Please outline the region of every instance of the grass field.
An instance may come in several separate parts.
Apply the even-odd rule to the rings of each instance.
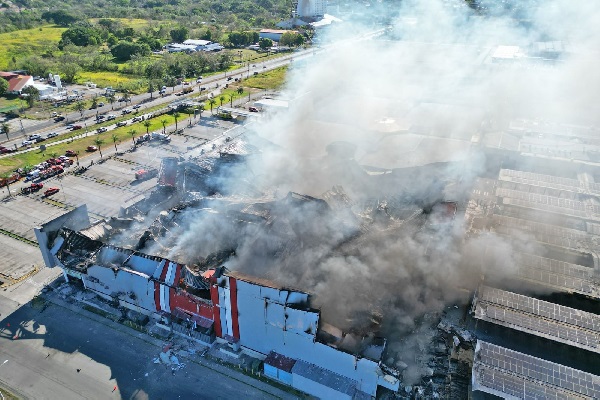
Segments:
[[[151,25],[157,24],[159,22],[150,20],[140,19],[115,18],[107,18],[105,19],[116,20],[120,22],[126,27],[130,27],[136,29],[141,29]],[[97,23],[99,19],[95,18],[90,20],[91,23]]]
[[[51,25],[47,25],[38,28],[23,30],[0,34],[0,42],[2,49],[0,52],[0,70],[10,69],[13,56],[17,59],[26,56],[34,54],[41,54],[58,43],[61,38],[61,34],[67,29]]]
[[[260,74],[249,78],[243,81],[243,85],[249,87],[259,89],[278,89],[284,84],[288,67],[284,66]]]
[[[80,71],[77,76],[77,83],[83,84],[86,82],[91,82],[95,83],[100,87],[113,86],[111,87],[116,88],[119,84],[123,84],[123,85],[131,83],[137,80],[136,78],[117,72],[113,72],[105,71],[96,72]]]

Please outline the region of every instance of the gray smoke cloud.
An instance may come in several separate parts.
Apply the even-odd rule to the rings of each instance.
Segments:
[[[344,329],[362,332],[374,329],[400,336],[416,330],[416,321],[426,313],[442,311],[446,305],[465,300],[484,274],[493,274],[497,280],[514,276],[518,251],[541,252],[527,235],[513,241],[494,234],[465,238],[462,219],[431,227],[425,215],[406,223],[407,216],[391,215],[391,209],[425,208],[433,201],[447,198],[464,203],[474,179],[487,172],[486,156],[471,145],[471,137],[482,131],[504,130],[512,119],[523,117],[588,124],[596,124],[600,76],[594,68],[598,58],[600,11],[592,3],[559,1],[513,5],[521,20],[512,19],[510,9],[482,17],[461,2],[429,0],[402,2],[398,7],[392,29],[393,39],[361,40],[356,33],[369,31],[365,26],[346,21],[324,41],[327,50],[294,61],[283,96],[292,99],[289,109],[252,126],[253,134],[277,145],[263,148],[261,157],[228,170],[227,191],[235,194],[240,182],[252,181],[266,193],[262,207],[270,212],[267,224],[241,223],[228,212],[242,210],[257,199],[245,197],[215,208],[217,213],[195,210],[183,211],[171,256],[191,264],[198,263],[215,251],[229,248],[236,252],[225,264],[228,268],[272,279],[311,292],[325,320]],[[491,62],[491,56],[499,45],[519,46],[522,53],[529,51],[536,41],[562,40],[569,50],[560,61],[550,64],[522,59],[503,65]],[[290,190],[320,198],[335,185],[341,185],[351,201],[324,211],[319,203],[293,204],[283,198]],[[379,172],[401,167],[416,168],[388,174]],[[395,206],[377,208],[392,198]],[[371,167],[367,173],[360,165]]]

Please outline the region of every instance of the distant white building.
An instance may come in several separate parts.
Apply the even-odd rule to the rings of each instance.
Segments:
[[[301,18],[305,17],[310,18],[316,18],[324,16],[326,11],[326,0],[299,0],[297,6],[297,11],[296,9],[297,16]]]

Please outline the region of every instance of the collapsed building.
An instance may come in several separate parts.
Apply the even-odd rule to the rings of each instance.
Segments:
[[[63,227],[52,240],[51,247],[42,249],[50,267],[61,267],[67,279],[77,279],[87,289],[126,308],[146,314],[156,314],[192,323],[190,336],[210,344],[217,338],[228,342],[235,348],[241,348],[265,356],[265,373],[307,393],[330,398],[369,398],[375,395],[380,385],[396,392],[399,382],[391,370],[381,365],[381,356],[385,348],[385,340],[381,338],[359,338],[321,322],[319,310],[311,308],[308,293],[278,285],[270,281],[229,271],[224,268],[209,269],[198,275],[185,265],[167,259],[113,246],[91,239],[85,234]],[[46,233],[42,228],[37,234],[45,237]],[[289,368],[282,366],[281,359],[285,359]]]

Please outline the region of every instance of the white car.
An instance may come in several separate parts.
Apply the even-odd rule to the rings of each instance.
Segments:
[[[26,147],[31,145],[35,143],[34,141],[30,140],[26,140],[22,142],[22,147]]]
[[[49,139],[55,137],[59,136],[58,135],[58,133],[55,132],[47,134],[46,138]]]

